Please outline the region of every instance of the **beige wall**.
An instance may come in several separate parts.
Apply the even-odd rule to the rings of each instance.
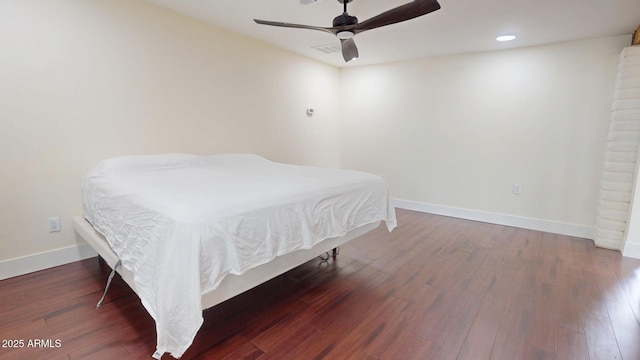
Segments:
[[[0,1],[0,224],[0,261],[74,245],[76,241],[71,224],[71,217],[82,214],[80,187],[82,176],[101,159],[118,155],[171,152],[215,153],[224,152],[255,152],[275,160],[334,167],[339,167],[339,140],[336,136],[336,114],[339,73],[337,69],[195,21],[141,1],[119,0]],[[47,218],[61,216],[63,232],[49,234],[47,228]],[[317,115],[307,119],[306,107],[314,107]]]
[[[341,70],[341,81],[347,100],[343,102],[345,116],[341,152],[343,167],[361,169],[383,175],[390,185],[393,197],[430,204],[593,227],[617,62],[620,51],[629,43],[629,35],[511,50],[433,58],[416,61]],[[521,195],[512,195],[512,185],[521,184]]]
[[[361,169],[383,175],[397,198],[438,205],[521,216],[593,227],[597,192],[618,53],[629,42],[629,35],[514,50],[435,58],[399,63],[339,70],[190,19],[140,1],[118,0],[0,1],[0,219],[0,261],[76,245],[70,218],[81,213],[80,182],[85,172],[103,158],[127,154],[174,152],[212,153],[227,152],[256,152],[274,160],[313,165]],[[47,217],[61,216],[63,232],[47,233]],[[511,194],[514,182],[522,185],[522,195]],[[313,119],[305,116],[307,106],[317,110]]]

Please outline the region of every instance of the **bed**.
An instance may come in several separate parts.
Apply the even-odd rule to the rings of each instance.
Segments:
[[[396,225],[395,210],[391,204],[386,184],[378,175],[355,171],[299,166],[274,162],[253,154],[231,154],[204,156],[188,154],[164,154],[121,157],[103,161],[86,175],[83,182],[84,216],[74,218],[74,228],[132,288],[156,323],[157,349],[153,357],[158,359],[168,352],[178,359],[191,344],[203,321],[202,310],[231,298],[375,228],[384,221],[390,232]]]

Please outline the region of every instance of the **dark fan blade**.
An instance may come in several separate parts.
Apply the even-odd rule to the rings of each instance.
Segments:
[[[416,0],[392,9],[360,23],[354,29],[355,33],[357,33],[376,28],[401,22],[425,15],[441,8],[437,0]]]
[[[266,25],[282,27],[294,28],[314,30],[322,31],[327,32],[335,35],[335,31],[331,28],[318,27],[314,26],[305,25],[279,22],[260,20],[254,19],[255,22],[259,24]]]
[[[359,56],[358,50],[354,41],[353,38],[349,38],[351,39],[343,39],[341,40],[342,46],[342,52],[345,62],[348,62],[355,59]]]

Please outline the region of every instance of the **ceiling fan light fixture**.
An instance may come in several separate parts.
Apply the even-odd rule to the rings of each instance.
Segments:
[[[336,35],[339,39],[344,40],[352,38],[355,35],[353,31],[347,30],[343,30],[338,32],[337,31]]]
[[[264,25],[312,30],[320,31],[334,35],[340,39],[343,57],[346,62],[350,61],[358,57],[358,49],[353,39],[355,35],[366,31],[406,21],[422,16],[440,9],[440,5],[437,0],[415,0],[385,11],[362,22],[359,22],[357,17],[348,14],[347,4],[354,0],[338,0],[343,6],[343,13],[333,19],[332,27],[323,27],[299,24],[260,20],[254,18],[254,22]],[[301,2],[311,2],[315,0],[298,0]]]
[[[511,41],[517,38],[516,37],[515,35],[502,35],[497,37],[496,36],[496,41],[503,42],[507,41]]]

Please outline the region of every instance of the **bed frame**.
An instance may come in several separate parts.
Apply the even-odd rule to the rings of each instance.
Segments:
[[[312,248],[297,251],[277,257],[270,262],[248,270],[242,275],[236,275],[230,274],[224,278],[218,288],[202,296],[202,309],[207,309],[234,297],[288,271],[320,255],[328,252],[378,227],[380,222],[370,224],[365,225],[348,232],[345,236],[324,240]],[[80,216],[76,216],[73,220],[74,228],[78,235],[91,245],[110,268],[114,268],[119,260],[103,236],[94,229],[90,223]],[[133,275],[131,271],[119,266],[116,270],[132,290],[136,291]]]

